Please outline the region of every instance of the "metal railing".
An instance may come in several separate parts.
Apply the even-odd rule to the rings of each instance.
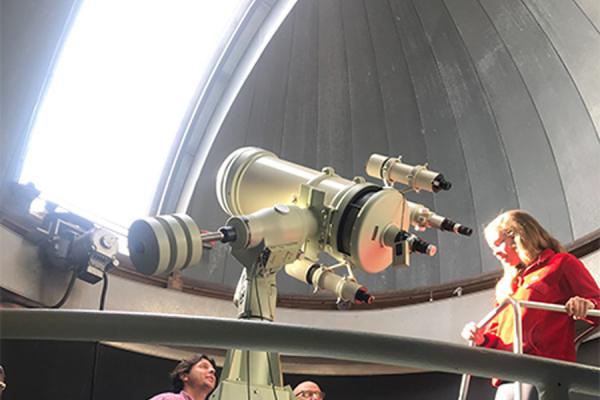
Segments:
[[[566,313],[566,307],[563,305],[530,301],[518,300],[507,297],[504,301],[483,317],[476,325],[480,329],[486,326],[493,318],[510,305],[513,310],[514,323],[513,340],[513,353],[518,354],[523,354],[521,313],[522,307],[549,311]],[[471,375],[463,373],[459,393],[458,400],[466,400],[470,383]],[[515,391],[515,400],[521,400],[522,396],[522,387],[520,382],[514,381]],[[600,310],[589,310],[586,316],[593,317],[600,317]],[[585,335],[589,330],[576,337],[576,341]],[[475,343],[469,340],[469,346],[474,347]]]
[[[452,373],[470,373],[486,377],[497,376],[507,380],[531,382],[540,390],[540,400],[565,400],[570,391],[596,396],[600,395],[600,368],[592,366],[480,348],[474,349],[461,345],[428,340],[370,333],[344,331],[283,324],[220,318],[159,314],[106,311],[56,310],[7,310],[0,310],[0,339],[13,339],[93,341],[97,340],[194,346],[199,345],[225,349],[235,348],[259,351],[275,351],[290,355],[313,356],[370,363],[376,363]]]

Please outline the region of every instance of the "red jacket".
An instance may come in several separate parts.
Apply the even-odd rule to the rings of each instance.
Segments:
[[[600,289],[586,267],[573,255],[566,253],[557,253],[547,248],[540,255],[536,261],[528,267],[516,281],[512,297],[517,300],[526,300],[564,305],[572,297],[579,296],[594,302],[596,308],[600,308]],[[564,313],[532,309],[522,307],[523,353],[574,362],[576,358],[574,343],[575,333],[575,324],[573,318]],[[512,351],[513,337],[513,314],[512,307],[508,306],[491,321],[484,332],[484,347]],[[588,321],[596,325],[598,321]]]

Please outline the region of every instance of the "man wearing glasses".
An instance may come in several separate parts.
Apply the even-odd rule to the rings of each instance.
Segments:
[[[303,381],[294,388],[293,393],[298,400],[323,400],[325,397],[325,393],[321,391],[320,387],[314,382],[310,381]]]

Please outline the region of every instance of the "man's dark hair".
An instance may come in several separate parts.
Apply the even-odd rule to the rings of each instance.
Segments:
[[[215,361],[207,356],[203,354],[198,354],[189,358],[181,360],[179,363],[170,374],[173,390],[173,391],[177,393],[183,390],[183,382],[180,375],[185,373],[189,373],[192,367],[196,364],[202,360],[206,360],[211,363],[216,372],[217,367]],[[218,384],[218,376],[215,372],[215,389]]]

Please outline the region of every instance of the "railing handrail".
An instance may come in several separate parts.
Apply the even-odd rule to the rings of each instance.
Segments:
[[[566,306],[558,304],[540,302],[523,300],[518,300],[508,297],[480,320],[476,325],[480,329],[484,327],[510,304],[513,308],[514,316],[514,322],[513,353],[518,354],[522,354],[522,328],[520,315],[522,307],[547,311],[567,313]],[[466,400],[468,395],[468,391],[470,383],[470,374],[463,374],[459,391],[458,400]],[[515,400],[521,400],[522,389],[520,382],[515,382]],[[600,317],[600,310],[588,310],[586,317]],[[469,341],[469,347],[475,346],[474,341]]]
[[[564,400],[569,390],[596,396],[600,394],[598,383],[600,368],[596,367],[525,355],[518,356],[511,353],[486,349],[470,349],[457,344],[421,339],[371,333],[335,330],[285,324],[218,318],[161,314],[104,311],[58,310],[7,310],[0,310],[0,337],[5,339],[76,340],[94,341],[99,340],[180,345],[202,345],[217,348],[236,348],[258,351],[275,351],[291,355],[317,356],[327,358],[394,365],[452,373],[471,372],[483,377],[498,376],[508,380],[521,380],[529,382],[544,390],[540,400]]]

